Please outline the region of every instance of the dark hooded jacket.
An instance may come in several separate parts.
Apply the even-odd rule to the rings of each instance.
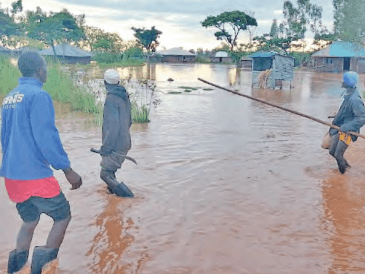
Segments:
[[[360,132],[360,128],[365,124],[365,108],[364,103],[359,93],[358,89],[354,88],[348,88],[345,95],[344,94],[344,99],[337,114],[336,114],[335,118],[332,123],[332,124],[340,127],[340,131],[345,133],[352,132]],[[331,136],[336,134],[339,132],[335,129],[331,128],[329,132]],[[352,135],[352,140],[355,141],[357,140],[357,136]]]
[[[130,127],[132,123],[131,114],[131,106],[129,97],[124,87],[105,83],[107,94],[104,106],[103,121],[101,155],[104,156],[108,155],[114,151],[118,153],[126,154],[131,147]]]

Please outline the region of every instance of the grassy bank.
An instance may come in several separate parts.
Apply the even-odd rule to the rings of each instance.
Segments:
[[[18,79],[21,75],[21,74],[17,67],[16,67],[10,63],[10,59],[6,58],[0,56],[0,95],[2,98],[18,85]]]
[[[96,101],[95,96],[86,92],[85,88],[80,88],[75,86],[71,77],[60,69],[60,65],[57,63],[50,63],[48,66],[48,78],[46,83],[43,87],[51,96],[53,100],[63,103],[71,105],[71,109],[74,111],[81,111],[86,113],[90,113],[98,117],[102,112],[102,106],[95,103]],[[0,69],[1,73],[0,82],[0,95],[3,97],[18,85],[18,78],[22,76],[17,67],[11,64],[10,59],[4,58],[0,58]]]
[[[75,111],[89,114],[93,118],[95,124],[101,125],[103,116],[103,102],[96,102],[99,95],[106,92],[103,85],[90,86],[89,83],[77,84],[73,79],[69,73],[61,69],[61,64],[53,62],[48,62],[48,78],[43,87],[51,96],[55,105],[56,113],[64,113],[67,111]],[[133,123],[148,123],[151,104],[155,107],[160,101],[155,98],[154,91],[156,86],[145,81],[140,81],[137,83],[133,83],[130,88],[133,92],[131,98],[132,107],[131,109]],[[18,85],[18,78],[22,76],[17,67],[10,63],[10,59],[0,57],[0,99],[4,98],[6,95]],[[138,61],[134,62],[130,61],[123,63],[130,66],[136,64],[140,64]],[[114,64],[105,64],[110,68]],[[119,66],[124,66],[122,61]]]

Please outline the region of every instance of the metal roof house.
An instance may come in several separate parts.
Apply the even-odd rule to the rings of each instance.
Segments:
[[[57,58],[63,63],[73,64],[78,63],[86,64],[90,63],[91,59],[91,53],[76,47],[74,47],[68,44],[61,44],[54,47],[56,52]],[[50,48],[39,51],[40,54],[44,56],[49,56],[53,57],[54,56],[54,52],[52,47],[50,47]]]
[[[252,70],[252,66],[253,60],[250,55],[246,56],[245,56],[241,58],[240,63],[241,67],[248,68],[246,69],[250,71]]]
[[[333,43],[324,49],[320,50],[311,55],[314,63],[314,67],[316,71],[325,72],[333,72],[354,71],[358,73],[365,73],[365,51],[364,47],[358,45],[353,43],[349,42],[338,41]]]
[[[228,54],[227,52],[223,51],[219,51],[215,53],[213,53],[210,55],[210,59],[212,63],[228,63],[233,62],[231,58]]]
[[[287,81],[291,82],[293,78],[294,62],[294,58],[290,56],[280,54],[276,52],[257,52],[249,56],[253,59],[252,66],[252,87],[259,85],[259,79],[263,72],[270,71],[267,78],[267,87],[276,89],[274,88],[279,85],[282,89],[282,81]]]
[[[156,55],[160,55],[161,62],[165,62],[182,63],[195,63],[196,54],[190,52],[182,49],[180,48],[172,48],[172,49],[156,52]]]

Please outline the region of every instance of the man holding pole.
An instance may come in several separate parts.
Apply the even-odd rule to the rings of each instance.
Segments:
[[[358,137],[347,133],[352,132],[360,132],[360,128],[365,124],[365,108],[364,103],[360,95],[359,91],[356,87],[358,82],[358,76],[356,72],[346,72],[343,76],[343,81],[342,86],[346,89],[343,95],[340,107],[332,123],[332,124],[341,128],[338,130],[330,127],[329,133],[331,137],[331,143],[329,153],[336,159],[340,173],[344,175],[346,168],[350,166],[343,156],[351,141],[355,142]]]

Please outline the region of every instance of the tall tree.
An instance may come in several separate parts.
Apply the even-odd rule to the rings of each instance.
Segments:
[[[232,51],[237,44],[237,39],[239,34],[241,30],[247,30],[248,26],[257,26],[257,22],[256,19],[250,16],[243,12],[239,11],[233,11],[231,12],[224,12],[219,15],[215,16],[209,16],[201,23],[203,27],[215,27],[220,30],[214,34],[217,40],[221,40],[226,41],[229,45]],[[233,33],[231,34],[225,29],[228,27],[232,28]]]
[[[83,44],[84,47],[89,47],[90,51],[93,51],[94,47],[92,46],[99,41],[104,35],[104,31],[96,27],[84,26],[83,29],[84,29],[85,37]]]
[[[52,47],[56,57],[56,52],[54,46],[55,43],[62,42],[78,42],[85,38],[84,31],[79,25],[79,18],[81,21],[81,17],[75,17],[65,9],[57,13],[51,12],[49,16],[40,9],[38,6],[35,12],[31,11],[27,12],[27,33],[30,38],[44,42]]]
[[[277,20],[275,19],[273,19],[273,22],[271,26],[270,32],[270,36],[274,38],[278,37],[278,29]]]
[[[274,18],[271,28],[270,33],[254,39],[256,40],[262,50],[280,49],[287,53],[288,50],[293,47],[300,47],[300,45],[295,42],[303,41],[306,32],[309,28],[313,32],[315,38],[319,37],[325,31],[321,21],[322,15],[322,7],[310,3],[310,0],[297,0],[297,7],[293,5],[291,1],[285,1],[283,5],[283,10],[284,20],[277,27],[277,22]]]
[[[336,37],[341,40],[348,41],[365,44],[365,0],[333,0],[334,12],[334,33]]]
[[[96,42],[92,44],[93,51],[94,50],[105,52],[118,53],[122,51],[123,45],[123,41],[121,37],[116,33],[109,33],[103,32],[102,34],[98,36]]]
[[[161,31],[156,29],[154,25],[151,29],[139,28],[132,27],[132,29],[135,33],[134,35],[137,40],[137,42],[141,45],[148,51],[150,51],[155,52],[156,48],[159,44],[158,39],[162,33]]]
[[[23,11],[23,7],[22,0],[18,0],[18,1],[12,3],[11,5],[12,7],[11,12],[14,17],[17,13],[19,13]]]
[[[257,25],[248,25],[247,28],[248,33],[249,37],[249,43],[252,43],[253,42],[254,34],[255,30],[257,29]],[[250,11],[246,13],[251,17],[254,18],[255,13],[254,11]]]
[[[6,9],[1,9],[1,5],[0,7],[0,38],[3,45],[6,45],[10,37],[14,35],[18,35],[20,31],[19,24],[16,23],[13,16],[10,16],[9,11]]]

